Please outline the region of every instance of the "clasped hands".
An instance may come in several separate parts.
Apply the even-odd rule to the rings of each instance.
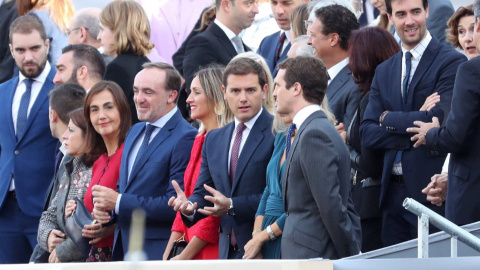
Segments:
[[[220,192],[213,188],[205,184],[204,187],[213,196],[205,196],[204,199],[214,204],[214,207],[205,207],[202,209],[198,209],[198,212],[205,215],[219,217],[223,215],[227,214],[228,210],[230,206],[230,199],[226,197]],[[190,203],[182,190],[176,181],[172,179],[172,185],[177,193],[177,197],[173,196],[169,199],[168,204],[170,206],[176,211],[179,211],[186,216],[190,216],[194,214],[197,207],[197,203]]]

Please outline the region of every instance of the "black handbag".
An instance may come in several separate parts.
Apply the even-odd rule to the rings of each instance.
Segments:
[[[67,235],[75,244],[80,252],[86,257],[88,257],[91,248],[91,244],[89,244],[90,239],[82,236],[82,230],[85,225],[91,225],[96,223],[96,222],[82,201],[75,197],[76,205],[77,205],[71,216],[66,219],[65,230]]]
[[[180,254],[185,249],[188,244],[188,243],[185,239],[185,235],[182,235],[182,237],[178,239],[173,242],[173,245],[167,258],[167,260],[169,260],[174,257]]]

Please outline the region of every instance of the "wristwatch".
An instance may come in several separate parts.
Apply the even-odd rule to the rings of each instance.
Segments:
[[[233,205],[233,201],[230,197],[230,206],[228,210],[227,214],[231,216],[235,216],[235,211]]]
[[[277,238],[272,230],[270,225],[268,226],[266,227],[268,228],[266,228],[268,236],[271,241],[275,240]]]

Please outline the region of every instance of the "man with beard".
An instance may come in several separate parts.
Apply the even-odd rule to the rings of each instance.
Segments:
[[[78,83],[87,91],[104,77],[106,68],[105,63],[101,54],[97,49],[88,45],[76,44],[74,45],[69,45],[63,48],[61,57],[59,59],[56,66],[57,72],[53,80],[54,84],[60,84],[65,82]]]
[[[37,243],[36,237],[39,221],[46,192],[53,175],[57,140],[51,136],[48,117],[49,111],[49,102],[48,93],[54,87],[53,80],[55,72],[47,61],[49,42],[42,22],[36,16],[21,16],[11,23],[9,36],[11,53],[19,70],[19,75],[0,85],[0,91],[2,95],[0,99],[0,224],[0,263],[27,263],[33,248]]]

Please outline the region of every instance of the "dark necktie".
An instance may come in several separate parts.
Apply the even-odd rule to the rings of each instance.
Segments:
[[[60,166],[62,160],[64,156],[65,155],[61,152],[63,151],[58,151],[57,156],[56,154],[55,164],[54,177],[55,177],[58,170]]]
[[[236,132],[234,142],[232,148],[230,162],[230,179],[232,187],[233,189],[233,183],[234,179],[239,156],[239,152],[242,139],[243,135],[243,131],[244,131],[246,127],[244,123],[239,123],[236,129]],[[236,238],[234,234],[233,228],[232,227],[231,233],[230,244],[234,247],[237,243]]]
[[[294,133],[296,129],[296,125],[293,123],[289,126],[286,139],[286,148],[285,159],[286,159],[289,153],[291,146],[291,140]]]
[[[286,38],[286,35],[284,31],[280,36],[276,47],[274,59],[274,65],[275,67],[277,63],[280,58],[282,49]]]
[[[143,141],[140,147],[135,160],[135,164],[140,159],[146,150],[146,149],[149,144],[151,136],[156,127],[157,126],[155,126],[148,124],[147,123]]]
[[[410,76],[411,68],[411,61],[412,55],[408,50],[405,54],[405,63],[406,65],[405,76],[403,80],[403,100],[405,104],[407,100],[407,98],[408,88]]]
[[[31,95],[32,85],[34,81],[34,80],[30,79],[26,79],[22,82],[25,82],[26,90],[22,96],[21,99],[18,112],[17,119],[16,134],[17,140],[18,140],[24,130],[25,126],[27,122],[28,114],[28,109],[30,101]]]

